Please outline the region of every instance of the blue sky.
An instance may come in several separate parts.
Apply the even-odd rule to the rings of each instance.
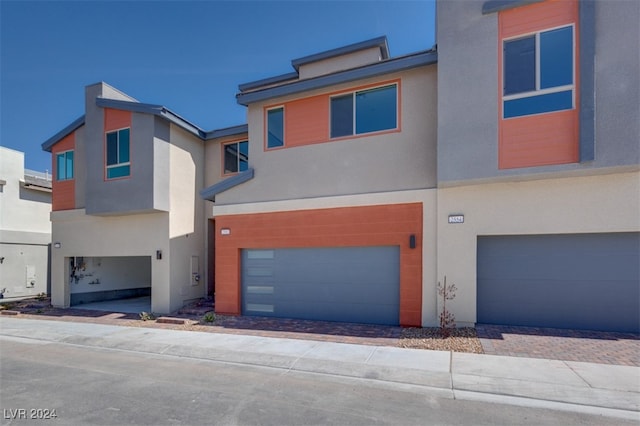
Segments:
[[[84,113],[84,87],[102,80],[142,102],[164,105],[205,130],[209,130],[246,123],[246,109],[235,102],[239,84],[290,72],[293,59],[383,35],[387,36],[392,57],[431,48],[435,42],[435,0],[325,1],[213,1],[60,1],[0,0],[0,145],[25,152],[25,167],[40,171],[51,169],[50,154],[41,150],[40,144]]]

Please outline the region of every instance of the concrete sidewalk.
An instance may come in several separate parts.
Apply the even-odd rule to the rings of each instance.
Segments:
[[[108,325],[0,317],[0,339],[31,339],[101,348],[186,357],[238,364],[256,365],[288,370],[391,382],[427,387],[457,399],[471,399],[583,412],[640,420],[640,367],[595,364],[589,363],[422,350],[279,338],[116,326]]]

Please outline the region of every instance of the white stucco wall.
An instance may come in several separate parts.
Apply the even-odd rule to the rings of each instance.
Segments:
[[[459,288],[455,299],[447,303],[448,308],[453,312],[459,325],[473,325],[476,321],[476,271],[477,236],[502,235],[555,234],[621,232],[640,232],[640,172],[632,172],[582,177],[474,185],[438,189],[437,206],[437,279],[442,281],[446,274],[448,283],[454,283]],[[448,224],[449,214],[464,214],[464,224]]]
[[[152,312],[165,313],[170,312],[170,275],[169,260],[170,246],[168,237],[169,231],[169,213],[159,213],[117,216],[94,216],[86,215],[84,209],[71,210],[52,212],[53,232],[52,237],[53,243],[60,243],[60,248],[52,248],[51,275],[52,305],[62,307],[68,307],[70,300],[69,263],[66,258],[78,256],[103,258],[113,256],[151,256],[152,296]],[[163,256],[161,260],[156,259],[156,250],[162,250]]]
[[[24,180],[24,153],[0,146],[0,180],[5,181],[0,187],[0,259],[0,290],[5,289],[4,298],[31,296],[48,292],[48,255],[51,238],[51,224],[49,218],[51,210],[51,193],[27,188],[20,185]]]
[[[204,266],[206,262],[205,253],[205,223],[204,202],[199,195],[199,191],[204,188],[204,162],[205,156],[204,143],[172,124],[170,138],[170,190],[169,243],[170,247],[169,256],[171,267],[171,310],[179,309],[186,301],[205,296],[206,286]],[[194,279],[192,272],[196,272],[199,280]],[[192,262],[198,266],[192,271]]]

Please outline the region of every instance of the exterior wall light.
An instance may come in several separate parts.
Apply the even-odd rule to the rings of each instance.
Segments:
[[[54,248],[58,249],[62,247],[62,244],[60,242],[56,242],[53,244]]]

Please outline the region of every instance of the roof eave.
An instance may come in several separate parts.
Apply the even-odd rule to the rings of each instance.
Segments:
[[[254,168],[248,168],[247,170],[230,177],[200,191],[200,195],[202,199],[211,201],[215,201],[215,196],[218,194],[228,190],[247,181],[252,179],[254,176]]]
[[[219,138],[231,136],[238,136],[243,135],[248,133],[248,126],[249,125],[245,124],[209,131],[205,133],[205,140],[209,140]]]
[[[245,93],[238,93],[236,97],[238,104],[246,106],[252,103],[258,102],[274,98],[303,92],[372,77],[429,65],[437,63],[437,51],[433,50],[405,56],[369,65],[355,69],[343,71],[318,77],[311,79],[297,81],[289,84],[268,88],[262,90]]]
[[[53,136],[41,144],[42,150],[49,152],[51,152],[52,147],[57,143],[80,127],[85,124],[85,115],[82,115]]]
[[[196,136],[202,139],[205,139],[206,132],[200,128],[162,105],[148,104],[143,103],[103,98],[96,98],[96,105],[105,108],[110,108],[142,113],[150,114],[164,118]]]
[[[377,47],[380,49],[381,59],[385,60],[389,58],[389,50],[386,36],[382,36],[373,39],[367,40],[338,48],[306,56],[301,58],[295,59],[291,61],[292,65],[297,72],[301,66],[323,60],[329,59],[372,48]]]
[[[484,2],[482,6],[482,14],[489,14],[518,7],[540,2],[544,0],[490,0]]]

